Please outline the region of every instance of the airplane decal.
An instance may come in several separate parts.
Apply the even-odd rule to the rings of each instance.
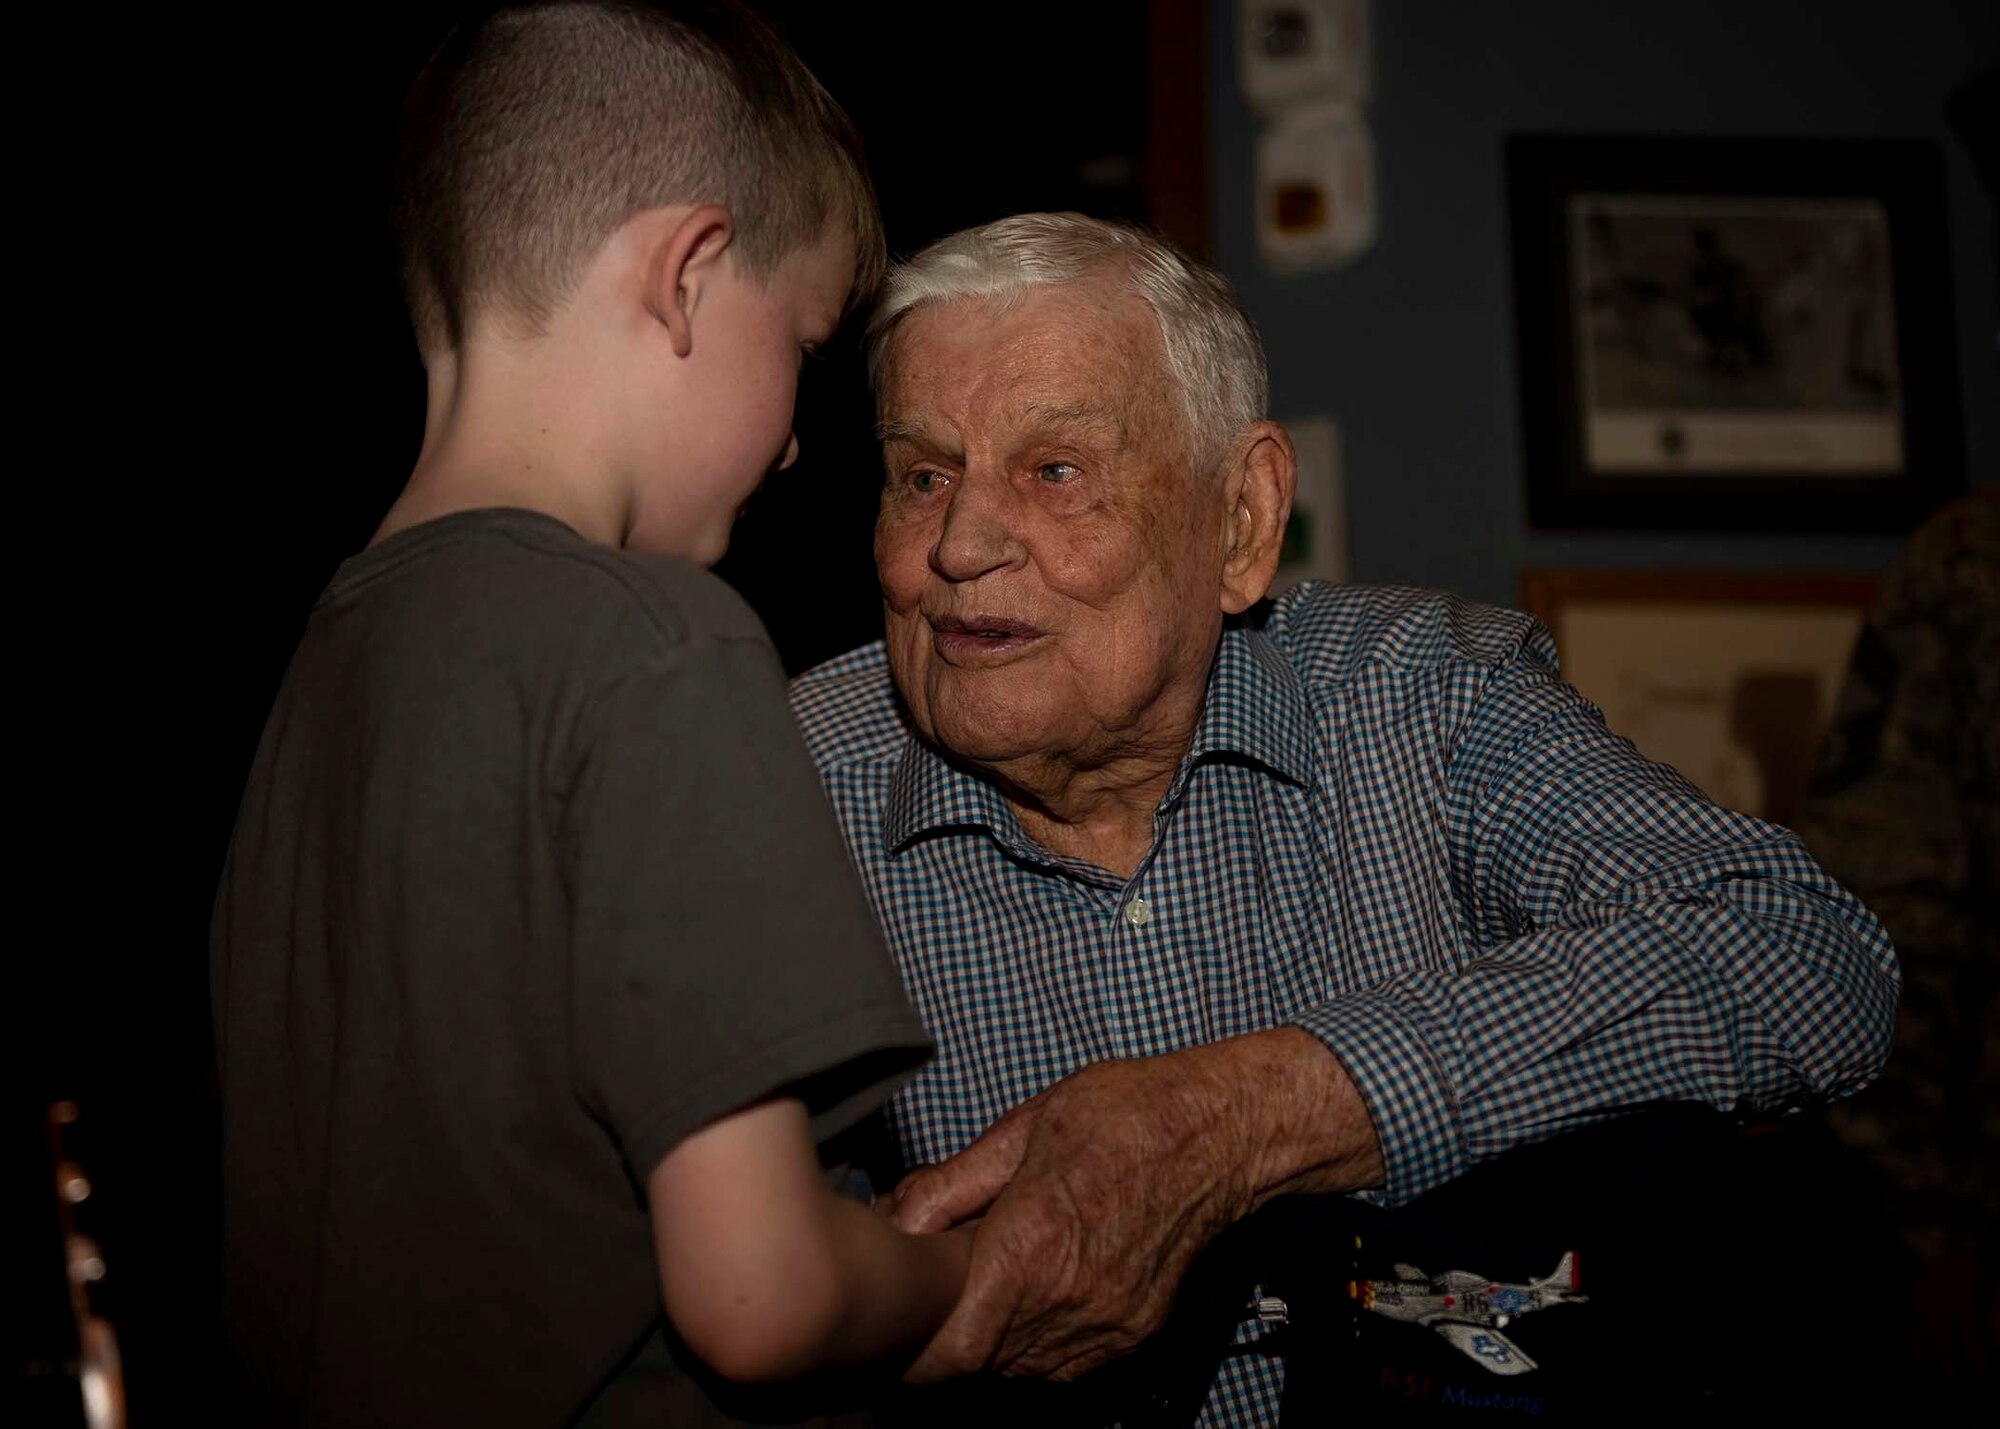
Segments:
[[[1432,1328],[1449,1343],[1493,1374],[1516,1375],[1535,1370],[1536,1362],[1500,1332],[1514,1317],[1552,1306],[1585,1302],[1587,1298],[1578,1292],[1579,1278],[1576,1254],[1565,1253],[1549,1276],[1523,1285],[1501,1284],[1462,1270],[1429,1277],[1410,1265],[1396,1264],[1394,1279],[1350,1283],[1349,1292],[1362,1308],[1383,1316]]]

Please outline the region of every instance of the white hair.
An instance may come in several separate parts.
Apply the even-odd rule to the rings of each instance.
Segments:
[[[979,298],[1004,308],[1032,288],[1071,283],[1107,275],[1122,276],[1126,289],[1143,300],[1158,322],[1169,367],[1181,394],[1192,459],[1198,468],[1213,468],[1234,438],[1268,414],[1268,372],[1261,342],[1233,287],[1218,272],[1185,256],[1164,240],[1135,227],[1071,213],[1031,213],[1009,217],[945,237],[890,270],[867,326],[868,376],[879,397],[881,370],[891,334],[904,316],[921,305]]]

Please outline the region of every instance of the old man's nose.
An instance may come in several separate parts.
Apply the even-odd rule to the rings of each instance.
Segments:
[[[960,477],[948,498],[938,535],[930,553],[930,566],[940,576],[951,581],[968,581],[1021,560],[1025,552],[1015,532],[1015,493],[1004,479],[987,479],[970,472]]]

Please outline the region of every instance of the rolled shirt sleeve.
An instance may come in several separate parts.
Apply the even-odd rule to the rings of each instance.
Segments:
[[[1879,1072],[1891,1040],[1900,979],[1895,954],[1878,920],[1819,868],[1790,831],[1716,806],[1685,780],[1607,730],[1597,709],[1558,677],[1549,636],[1536,626],[1510,660],[1485,670],[1450,750],[1444,779],[1452,893],[1470,944],[1457,968],[1414,968],[1373,987],[1319,1003],[1295,1018],[1340,1058],[1366,1102],[1382,1145],[1387,1203],[1403,1202],[1514,1146],[1662,1101],[1698,1101],[1723,1109],[1763,1111],[1850,1094]]]

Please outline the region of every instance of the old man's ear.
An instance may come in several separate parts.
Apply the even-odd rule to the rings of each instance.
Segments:
[[[1225,614],[1240,614],[1265,596],[1275,575],[1283,534],[1288,520],[1296,485],[1296,460],[1293,443],[1281,425],[1264,420],[1244,431],[1230,451],[1223,484],[1228,506],[1224,528],[1224,556],[1219,604]]]

